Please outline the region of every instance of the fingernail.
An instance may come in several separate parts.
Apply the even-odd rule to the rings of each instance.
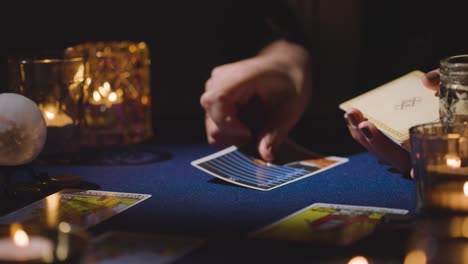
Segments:
[[[349,121],[352,126],[356,127],[358,124],[356,118],[353,114],[347,114],[346,116],[348,121]]]
[[[368,127],[364,127],[360,128],[361,133],[369,140],[372,139],[373,136],[371,132]]]
[[[426,78],[432,83],[437,83],[439,81],[440,77],[439,73],[435,71],[431,71],[426,74]]]

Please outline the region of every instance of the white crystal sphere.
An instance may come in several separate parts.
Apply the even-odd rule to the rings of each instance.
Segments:
[[[47,134],[46,124],[43,115],[35,102],[24,96],[13,93],[4,93],[0,95],[0,165],[5,165],[9,166],[27,164],[36,158],[43,149]]]

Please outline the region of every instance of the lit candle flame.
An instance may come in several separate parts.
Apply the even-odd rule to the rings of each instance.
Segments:
[[[49,120],[51,120],[55,118],[55,113],[54,113],[50,111],[44,111],[44,113],[45,117]]]
[[[108,100],[111,102],[115,102],[117,99],[117,94],[115,92],[111,92],[108,97]]]
[[[94,101],[98,102],[101,101],[101,96],[98,91],[94,91],[93,93],[93,97]]]
[[[368,264],[369,262],[365,257],[361,256],[357,256],[353,257],[353,258],[349,260],[348,264]]]
[[[27,247],[29,244],[29,238],[25,231],[21,229],[19,229],[15,231],[13,238],[14,244],[20,247]]]
[[[103,85],[98,88],[100,94],[104,97],[106,97],[109,93],[111,91],[111,87],[109,82],[105,81]]]
[[[463,192],[465,196],[468,196],[468,181],[464,183],[463,188]]]
[[[455,156],[451,157],[450,157],[446,159],[447,166],[448,166],[452,168],[460,168],[461,166],[461,159],[459,157]]]

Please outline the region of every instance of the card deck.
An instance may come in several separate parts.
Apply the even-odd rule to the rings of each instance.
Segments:
[[[305,178],[332,168],[348,161],[348,158],[333,156],[322,156],[316,155],[308,156],[307,159],[280,164],[266,162],[246,151],[235,146],[232,146],[203,158],[191,162],[192,165],[216,177],[231,183],[250,188],[263,191],[268,191]],[[296,157],[296,155],[292,154],[290,155]]]
[[[50,195],[36,202],[0,218],[0,227],[8,225],[12,223],[20,223],[26,226],[55,225],[61,220],[85,229],[95,225],[151,197],[149,194],[114,192],[95,190],[88,190],[66,189]]]
[[[249,234],[250,238],[304,242],[313,242],[338,245],[342,246],[350,244],[368,235],[373,232],[377,225],[385,215],[404,215],[408,213],[408,210],[399,209],[376,207],[319,203],[315,203],[282,219]]]
[[[435,92],[429,89],[424,86],[421,79],[424,73],[420,71],[416,70],[406,74],[401,77],[380,86],[372,90],[340,104],[339,107],[345,111],[351,108],[356,108],[362,112],[365,118],[372,122],[378,129],[395,142],[409,150],[409,130],[412,126],[423,123],[439,121],[439,116],[438,97],[435,96]]]

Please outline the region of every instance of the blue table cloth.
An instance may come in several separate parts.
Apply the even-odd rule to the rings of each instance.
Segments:
[[[192,166],[190,162],[219,150],[206,144],[180,145],[155,145],[138,146],[133,150],[154,157],[148,161],[133,164],[114,162],[92,162],[63,165],[36,165],[36,170],[45,171],[51,176],[67,173],[79,174],[84,181],[96,184],[100,190],[120,192],[151,194],[152,197],[90,229],[96,235],[111,231],[145,232],[143,233],[185,235],[221,241],[238,240],[248,233],[273,222],[314,203],[330,203],[397,208],[409,210],[410,214],[414,214],[416,202],[414,182],[393,171],[389,166],[381,163],[372,155],[366,152],[351,155],[348,162],[323,172],[266,192],[242,187],[222,181]],[[228,253],[217,248],[188,259],[193,261],[208,262],[217,262],[227,254],[233,262],[242,261],[238,256],[243,256],[253,260],[251,253],[240,254],[235,250]],[[287,254],[286,260],[294,259],[301,252]]]

